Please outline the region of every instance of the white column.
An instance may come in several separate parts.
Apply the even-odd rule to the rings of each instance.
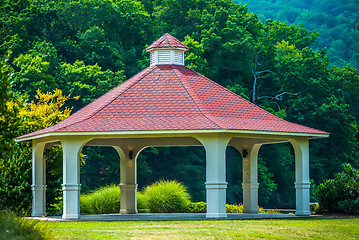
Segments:
[[[243,182],[242,186],[243,190],[243,213],[258,213],[258,190],[259,186],[258,179],[258,155],[261,144],[256,144],[250,147],[242,149],[243,173]]]
[[[46,143],[42,142],[37,143],[33,140],[32,147],[32,183],[31,187],[32,193],[32,212],[31,216],[36,217],[42,216],[46,215],[46,170],[45,158],[44,155],[45,147]]]
[[[296,180],[295,184],[296,192],[296,215],[306,216],[310,215],[310,192],[309,169],[309,142],[308,138],[301,138],[290,141],[294,149],[295,153],[295,168]]]
[[[226,150],[230,137],[216,134],[208,136],[199,138],[198,139],[203,145],[206,151],[206,193],[207,211],[206,218],[216,218],[227,217],[226,208],[226,190],[227,186],[226,177]]]
[[[127,214],[134,214],[138,213],[137,208],[137,157],[139,150],[134,150],[131,148],[129,149],[125,147],[121,148],[117,146],[113,148],[115,148],[119,154],[120,158],[120,180],[121,198],[121,202],[120,213]]]
[[[63,212],[62,219],[79,219],[80,217],[80,161],[80,153],[85,141],[72,137],[74,138],[67,138],[61,141],[63,149],[63,182],[62,186],[63,194]]]

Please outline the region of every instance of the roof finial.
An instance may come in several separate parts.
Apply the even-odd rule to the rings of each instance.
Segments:
[[[165,64],[184,65],[184,52],[188,50],[189,48],[170,34],[167,33],[161,37],[149,46],[145,50],[151,53],[151,65],[161,65]]]

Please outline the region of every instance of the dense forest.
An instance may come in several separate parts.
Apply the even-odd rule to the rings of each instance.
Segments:
[[[331,39],[321,35],[321,29],[314,31],[316,16],[307,19],[302,16],[295,19],[265,20],[276,16],[251,13],[248,8],[257,11],[253,2],[248,0],[248,7],[229,0],[61,0],[2,0],[0,7],[0,47],[1,65],[0,108],[0,205],[28,213],[31,200],[31,144],[19,144],[14,142],[14,137],[55,124],[143,69],[149,66],[149,55],[144,49],[165,33],[170,33],[189,47],[185,60],[186,65],[270,112],[289,121],[323,130],[331,133],[329,138],[312,141],[310,145],[310,170],[313,192],[318,184],[331,177],[339,170],[342,163],[350,163],[355,167],[359,167],[359,74],[353,63],[358,46],[358,21],[352,21],[357,13],[349,6],[332,12],[343,25],[328,25],[328,29],[335,31],[331,36],[342,35],[343,26],[348,37],[337,41],[337,45],[343,45],[343,49],[336,55],[337,48],[331,43],[327,51],[320,46],[328,45]],[[138,157],[138,183],[141,188],[159,179],[177,179],[187,187],[194,201],[205,201],[205,154],[203,148],[189,147],[171,148],[147,148]],[[267,145],[261,148],[259,161],[260,205],[266,207],[291,208],[295,206],[294,175],[294,158],[289,144]],[[81,179],[82,191],[86,192],[108,184],[119,184],[119,158],[112,148],[84,147],[82,156]],[[54,146],[48,154],[47,165],[47,194],[49,209],[61,197],[62,159],[60,146]],[[242,202],[242,162],[239,152],[229,147],[227,153],[228,203]],[[267,7],[279,5],[281,1],[265,1]],[[317,17],[324,17],[330,13],[322,11]],[[302,18],[304,24],[311,22],[311,26],[299,24]],[[347,10],[353,14],[349,18]],[[316,201],[314,193],[311,201]],[[279,14],[279,10],[270,10]]]
[[[318,45],[327,50],[327,54],[330,58],[331,65],[342,66],[347,63],[359,69],[359,2],[355,0],[342,0],[338,1],[328,0],[271,0],[267,1],[249,0],[237,1],[235,2],[241,2],[248,5],[249,10],[257,14],[259,19],[264,22],[268,19],[274,19],[289,24],[293,24],[297,26],[302,25],[307,29],[318,32],[319,34],[318,41]]]

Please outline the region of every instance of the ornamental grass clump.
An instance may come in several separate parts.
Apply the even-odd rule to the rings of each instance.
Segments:
[[[91,194],[82,194],[80,197],[80,210],[81,214],[94,214],[93,209],[91,205]]]
[[[81,213],[88,214],[103,214],[116,213],[120,212],[120,200],[121,198],[120,187],[115,185],[110,186],[102,187],[92,193],[80,196],[80,201]]]
[[[139,213],[147,213],[149,211],[148,208],[145,196],[140,192],[137,192],[137,208]]]
[[[160,180],[160,181],[152,184],[144,189],[143,193],[147,202],[147,206],[152,213],[178,213],[185,212],[186,208],[190,203],[190,196],[187,191],[185,187],[180,183],[174,180],[170,181]]]

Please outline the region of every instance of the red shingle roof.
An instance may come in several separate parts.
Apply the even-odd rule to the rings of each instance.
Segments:
[[[315,134],[329,134],[322,131],[289,122],[275,116],[230,91],[207,78],[184,66],[172,65],[158,65],[149,67],[115,88],[61,122],[53,126],[19,137],[19,139],[52,132],[67,132],[132,131],[171,130],[196,130],[211,129],[244,130],[279,132]]]
[[[171,35],[167,33],[161,37],[153,43],[148,47],[147,46],[146,51],[150,51],[151,49],[162,48],[174,48],[189,49],[188,47],[178,40]]]

